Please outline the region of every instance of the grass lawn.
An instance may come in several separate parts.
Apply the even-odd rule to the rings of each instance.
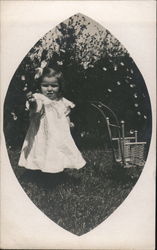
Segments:
[[[130,192],[142,171],[142,167],[137,166],[137,167],[121,169],[119,166],[113,166],[112,155],[111,150],[105,150],[99,147],[95,149],[85,149],[81,151],[88,164],[83,168],[79,170],[66,170],[65,172],[54,174],[49,174],[38,171],[27,170],[23,168],[19,168],[17,164],[20,153],[17,151],[8,150],[10,161],[16,176],[25,191],[34,204],[52,220],[63,228],[79,236],[88,232],[105,220],[124,200]]]

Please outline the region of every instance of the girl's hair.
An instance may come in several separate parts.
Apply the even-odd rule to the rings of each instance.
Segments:
[[[39,90],[40,92],[41,90],[41,85],[40,85],[44,77],[52,77],[56,78],[56,79],[59,84],[59,95],[62,96],[64,87],[64,83],[63,76],[62,72],[57,69],[48,67],[45,67],[43,70],[42,74],[37,80],[37,87]]]

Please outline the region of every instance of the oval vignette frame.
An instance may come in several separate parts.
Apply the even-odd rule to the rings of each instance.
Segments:
[[[131,72],[131,67],[129,73],[125,72],[125,77],[127,74],[136,76],[133,77],[136,83],[135,86],[129,86],[134,85],[134,82],[130,79],[130,83],[128,79],[126,79],[128,82],[123,82],[124,80],[124,71],[123,67],[124,67],[126,62],[119,61],[118,55],[117,57],[115,56],[114,61],[111,55],[111,58],[108,58],[107,62],[105,57],[103,57],[104,61],[102,62],[102,56],[99,57],[99,54],[95,62],[93,63],[94,67],[96,67],[96,71],[92,72],[92,70],[95,70],[95,68],[92,67],[87,67],[91,62],[86,66],[86,60],[82,67],[84,71],[82,72],[83,76],[81,75],[81,79],[86,76],[87,78],[84,79],[84,84],[88,82],[86,87],[86,91],[87,92],[85,96],[82,95],[86,93],[81,92],[82,91],[77,89],[78,85],[74,87],[72,81],[69,84],[71,74],[68,75],[68,69],[67,68],[63,70],[60,57],[57,58],[57,61],[60,63],[58,65],[62,70],[64,71],[64,75],[66,74],[66,83],[68,83],[67,88],[69,88],[67,92],[64,92],[68,98],[72,99],[72,101],[79,103],[80,110],[77,110],[77,112],[73,118],[77,124],[76,120],[76,114],[78,115],[78,113],[82,123],[80,127],[80,122],[78,122],[77,126],[78,130],[80,132],[80,138],[78,138],[78,134],[74,133],[73,137],[76,138],[76,140],[81,150],[84,150],[83,145],[84,142],[81,139],[83,134],[85,138],[89,134],[92,133],[93,129],[97,128],[95,123],[98,121],[94,119],[93,121],[93,115],[89,115],[92,122],[95,127],[90,127],[90,124],[86,124],[84,119],[86,118],[82,117],[82,109],[84,111],[84,106],[82,107],[81,104],[78,102],[80,97],[84,97],[84,99],[82,98],[83,105],[84,105],[85,99],[89,99],[93,101],[94,98],[96,99],[96,102],[99,97],[100,99],[103,98],[101,94],[103,88],[103,91],[106,91],[105,99],[103,99],[104,102],[106,101],[108,105],[109,102],[111,108],[114,109],[114,111],[117,112],[119,117],[122,119],[127,120],[127,124],[131,126],[127,128],[129,133],[132,133],[132,131],[136,129],[136,124],[138,120],[139,123],[138,126],[141,126],[143,124],[143,121],[141,123],[139,122],[138,117],[141,113],[143,114],[143,117],[145,116],[147,119],[143,118],[148,121],[148,123],[142,132],[141,131],[140,137],[145,136],[144,139],[147,143],[149,149],[150,138],[151,138],[151,111],[149,96],[143,79],[137,67],[134,63],[129,61],[130,64],[133,63],[135,71],[136,70],[136,75],[133,71],[133,74]],[[9,133],[11,131],[7,132],[5,131],[5,136],[7,141],[8,149],[11,164],[21,185],[21,184],[27,194],[40,210],[43,211],[48,217],[65,229],[77,235],[81,235],[93,229],[95,226],[99,225],[102,221],[105,220],[109,215],[113,213],[107,214],[107,210],[105,215],[103,215],[103,218],[97,218],[97,221],[93,221],[89,219],[90,215],[88,216],[89,222],[86,228],[83,228],[84,219],[81,222],[82,228],[80,227],[78,230],[78,225],[74,226],[75,223],[73,225],[69,225],[69,217],[66,221],[59,221],[58,219],[59,215],[56,216],[56,218],[53,217],[54,215],[48,215],[53,212],[52,211],[46,211],[48,208],[43,207],[43,204],[38,204],[38,202],[41,202],[34,197],[34,194],[30,193],[30,189],[33,187],[36,193],[35,195],[37,197],[39,196],[38,191],[36,189],[39,188],[39,185],[41,189],[43,188],[44,196],[46,195],[45,187],[41,188],[40,183],[41,182],[47,182],[47,177],[43,177],[42,174],[37,174],[36,176],[33,172],[33,176],[30,173],[25,175],[25,179],[19,179],[22,178],[21,176],[25,174],[23,172],[19,174],[18,169],[16,169],[16,166],[14,166],[14,161],[17,162],[17,159],[13,159],[19,156],[19,151],[15,157],[15,152],[12,152],[11,148],[16,148],[17,141],[13,142],[13,145],[9,145],[10,141],[9,141],[10,133],[8,137],[8,134],[6,135],[6,133]],[[125,86],[127,85],[130,92],[128,93],[137,94],[137,97],[134,96],[135,99],[138,98],[139,88],[141,90],[141,87],[144,92],[145,97],[146,98],[145,107],[149,104],[148,109],[146,113],[142,113],[145,112],[145,109],[135,111],[137,116],[135,121],[132,117],[134,117],[135,114],[131,114],[135,112],[132,112],[132,109],[130,108],[129,112],[129,118],[127,118],[128,110],[124,112],[121,111],[120,113],[117,109],[117,104],[115,99],[115,102],[113,102],[113,97],[110,94],[114,92],[115,95],[118,101],[122,98],[116,96],[117,92],[114,92],[114,88],[121,87],[123,84]],[[14,104],[13,102],[10,102],[11,97],[8,97],[10,95],[8,94],[10,90],[10,94],[12,91],[18,92],[17,97],[17,102],[20,100],[18,99],[21,94],[20,91],[23,91],[25,93],[24,89],[25,87],[30,88],[32,87],[32,78],[31,78],[34,73],[33,70],[30,73],[27,68],[27,74],[29,72],[27,86],[25,86],[26,83],[22,82],[24,85],[22,87],[24,87],[23,90],[21,89],[22,84],[19,85],[18,81],[15,80],[17,76],[17,80],[19,76],[19,70],[21,75],[25,75],[26,68],[24,71],[21,65],[23,62],[20,65],[14,75],[7,93],[7,97],[5,102],[5,120],[7,125],[9,119],[13,119],[14,123],[19,119],[18,116],[22,116],[22,112],[17,115],[17,109],[14,107],[16,111],[11,111],[12,113],[10,118],[7,117],[6,113],[8,103]],[[126,183],[124,185],[126,190],[128,188],[129,192],[127,194],[123,194],[124,196],[122,200],[117,206],[116,201],[113,198],[113,204],[112,205],[113,208],[116,203],[116,208],[121,204],[130,192],[132,188],[138,179],[142,170],[139,171],[139,169],[133,168],[127,170],[128,172],[129,178],[132,178],[132,179],[128,179],[130,182],[133,181],[133,184],[130,184],[130,187],[126,187],[127,185]],[[89,87],[91,87],[88,81],[91,81],[90,77],[95,75],[96,72],[99,79],[99,82],[101,82],[101,86],[105,78],[107,77],[108,81],[106,86],[102,86],[97,89],[97,86],[91,85],[96,88],[89,91]],[[122,47],[122,52],[124,50],[127,56],[128,54],[124,47],[120,44],[118,40],[114,38],[110,33],[108,33],[111,40],[109,41],[109,45],[111,45],[112,42],[114,44],[118,44],[120,47]],[[100,26],[100,29],[103,29],[107,32],[106,29],[89,18],[81,14],[77,14],[71,17],[72,19],[74,16],[79,16],[79,18],[84,17],[86,19],[91,20],[87,22],[93,22],[96,25]],[[21,140],[19,144],[22,144],[25,132],[28,126],[28,117],[21,118],[27,120],[27,124],[25,124],[26,127],[24,128],[24,131],[21,132],[21,138],[19,137],[18,140]],[[110,177],[110,174],[108,178],[115,180],[114,187],[117,185],[117,183],[121,183],[122,180],[119,180],[119,177],[117,176],[117,173],[114,173],[114,175]],[[116,72],[116,67],[120,67],[120,79],[122,80],[116,80],[118,75],[115,74],[111,76],[111,72]],[[101,161],[98,169],[102,175],[104,169]],[[80,75],[76,77],[76,71],[74,71],[73,79],[79,83],[82,81],[77,80],[77,77],[79,78]],[[89,168],[91,170],[91,173],[93,174],[92,178],[96,178],[95,172],[93,171],[93,164],[92,167]],[[108,68],[112,66],[114,67],[110,69],[110,73],[108,75],[102,75],[105,74],[104,72],[108,71]],[[138,80],[140,79],[140,84],[142,85],[140,87],[136,85]],[[73,186],[73,192],[79,196],[79,192],[77,193]],[[116,82],[116,86],[111,84],[114,78],[114,81]],[[89,114],[93,114],[91,110],[90,111],[88,107],[86,109],[89,112]],[[138,104],[139,106],[133,108],[136,110],[137,107],[141,106],[139,104],[133,101],[134,104]],[[45,58],[37,63],[40,67],[41,61],[45,60]],[[132,93],[132,89],[136,88],[137,91]],[[96,204],[99,204],[100,201],[97,203],[97,201],[94,201],[95,206],[97,206]],[[77,174],[72,174],[72,176],[77,178]],[[61,191],[63,191],[62,183],[60,185]],[[98,216],[96,212],[96,217],[99,217],[101,212],[98,213]],[[86,152],[84,152],[85,156],[88,158],[90,156],[86,155]],[[24,103],[20,104],[22,106],[22,110],[24,106]],[[121,108],[124,107],[124,103],[121,104]],[[101,128],[101,127],[98,127],[98,134]],[[104,211],[104,205],[102,205],[102,208],[100,208],[100,211],[103,208]],[[63,23],[66,23],[69,19],[65,20]],[[37,181],[34,187],[34,180]],[[89,51],[94,48],[89,47]],[[88,170],[84,172],[88,175]],[[48,177],[50,183],[52,179]],[[86,130],[84,129],[85,125],[87,125]],[[124,190],[122,187],[121,191],[123,193]],[[57,210],[57,207],[54,208],[54,211]],[[78,218],[78,224],[80,223],[79,218]],[[110,51],[106,52],[108,53],[107,56],[110,53]],[[74,182],[77,187],[76,180]],[[100,119],[99,114],[97,119]],[[8,129],[7,126],[5,126],[5,129]],[[121,176],[123,179],[123,172]],[[50,197],[50,190],[48,192]],[[129,57],[129,60],[133,60]],[[112,61],[109,63],[109,59]],[[51,62],[53,66],[54,62]],[[46,188],[52,188],[52,187],[46,187]],[[114,193],[113,196],[117,196]],[[89,32],[90,28],[87,29]],[[123,91],[128,91],[125,89]],[[17,133],[19,132],[19,127]],[[99,135],[100,140],[101,135]],[[82,219],[84,215],[82,214]],[[147,118],[150,115],[149,119]],[[86,71],[86,75],[84,75]],[[95,91],[97,89],[98,92]],[[137,112],[141,112],[138,114]],[[16,127],[14,125],[10,125]],[[131,176],[133,175],[133,179]],[[94,194],[96,198],[96,194]],[[32,48],[32,51],[34,47]],[[91,55],[91,58],[93,59]],[[64,58],[64,60],[67,58]],[[90,58],[88,59],[90,61]],[[24,81],[21,79],[21,81]],[[124,83],[121,83],[121,81]],[[33,86],[33,88],[36,88]],[[89,95],[89,92],[91,95]],[[22,95],[22,98],[24,100]],[[142,99],[142,102],[144,99]],[[10,109],[8,113],[10,112]],[[102,121],[100,121],[100,124]],[[134,127],[133,130],[132,127]],[[64,32],[64,27],[63,27]],[[104,64],[103,66],[102,63]]]

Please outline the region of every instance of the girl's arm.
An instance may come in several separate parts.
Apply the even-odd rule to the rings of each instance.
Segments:
[[[69,117],[71,109],[70,111],[70,108],[69,108],[66,113],[66,117],[70,127],[73,128],[75,126],[73,122],[70,121],[70,117]]]
[[[70,127],[73,128],[75,126],[73,122],[70,121],[70,117],[69,116],[72,108],[73,109],[75,106],[75,104],[65,98],[63,98],[64,103],[66,108],[65,114],[68,121]]]

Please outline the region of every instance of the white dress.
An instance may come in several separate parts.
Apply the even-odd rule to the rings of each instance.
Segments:
[[[44,172],[53,173],[61,172],[66,168],[72,168],[79,169],[83,167],[86,163],[76,145],[72,137],[70,132],[70,128],[67,116],[70,111],[75,105],[67,99],[63,98],[56,100],[51,100],[42,94],[36,93],[33,96],[35,97],[37,105],[36,110],[30,112],[30,117],[31,121],[22,149],[19,161],[19,166],[34,170],[40,170]]]

